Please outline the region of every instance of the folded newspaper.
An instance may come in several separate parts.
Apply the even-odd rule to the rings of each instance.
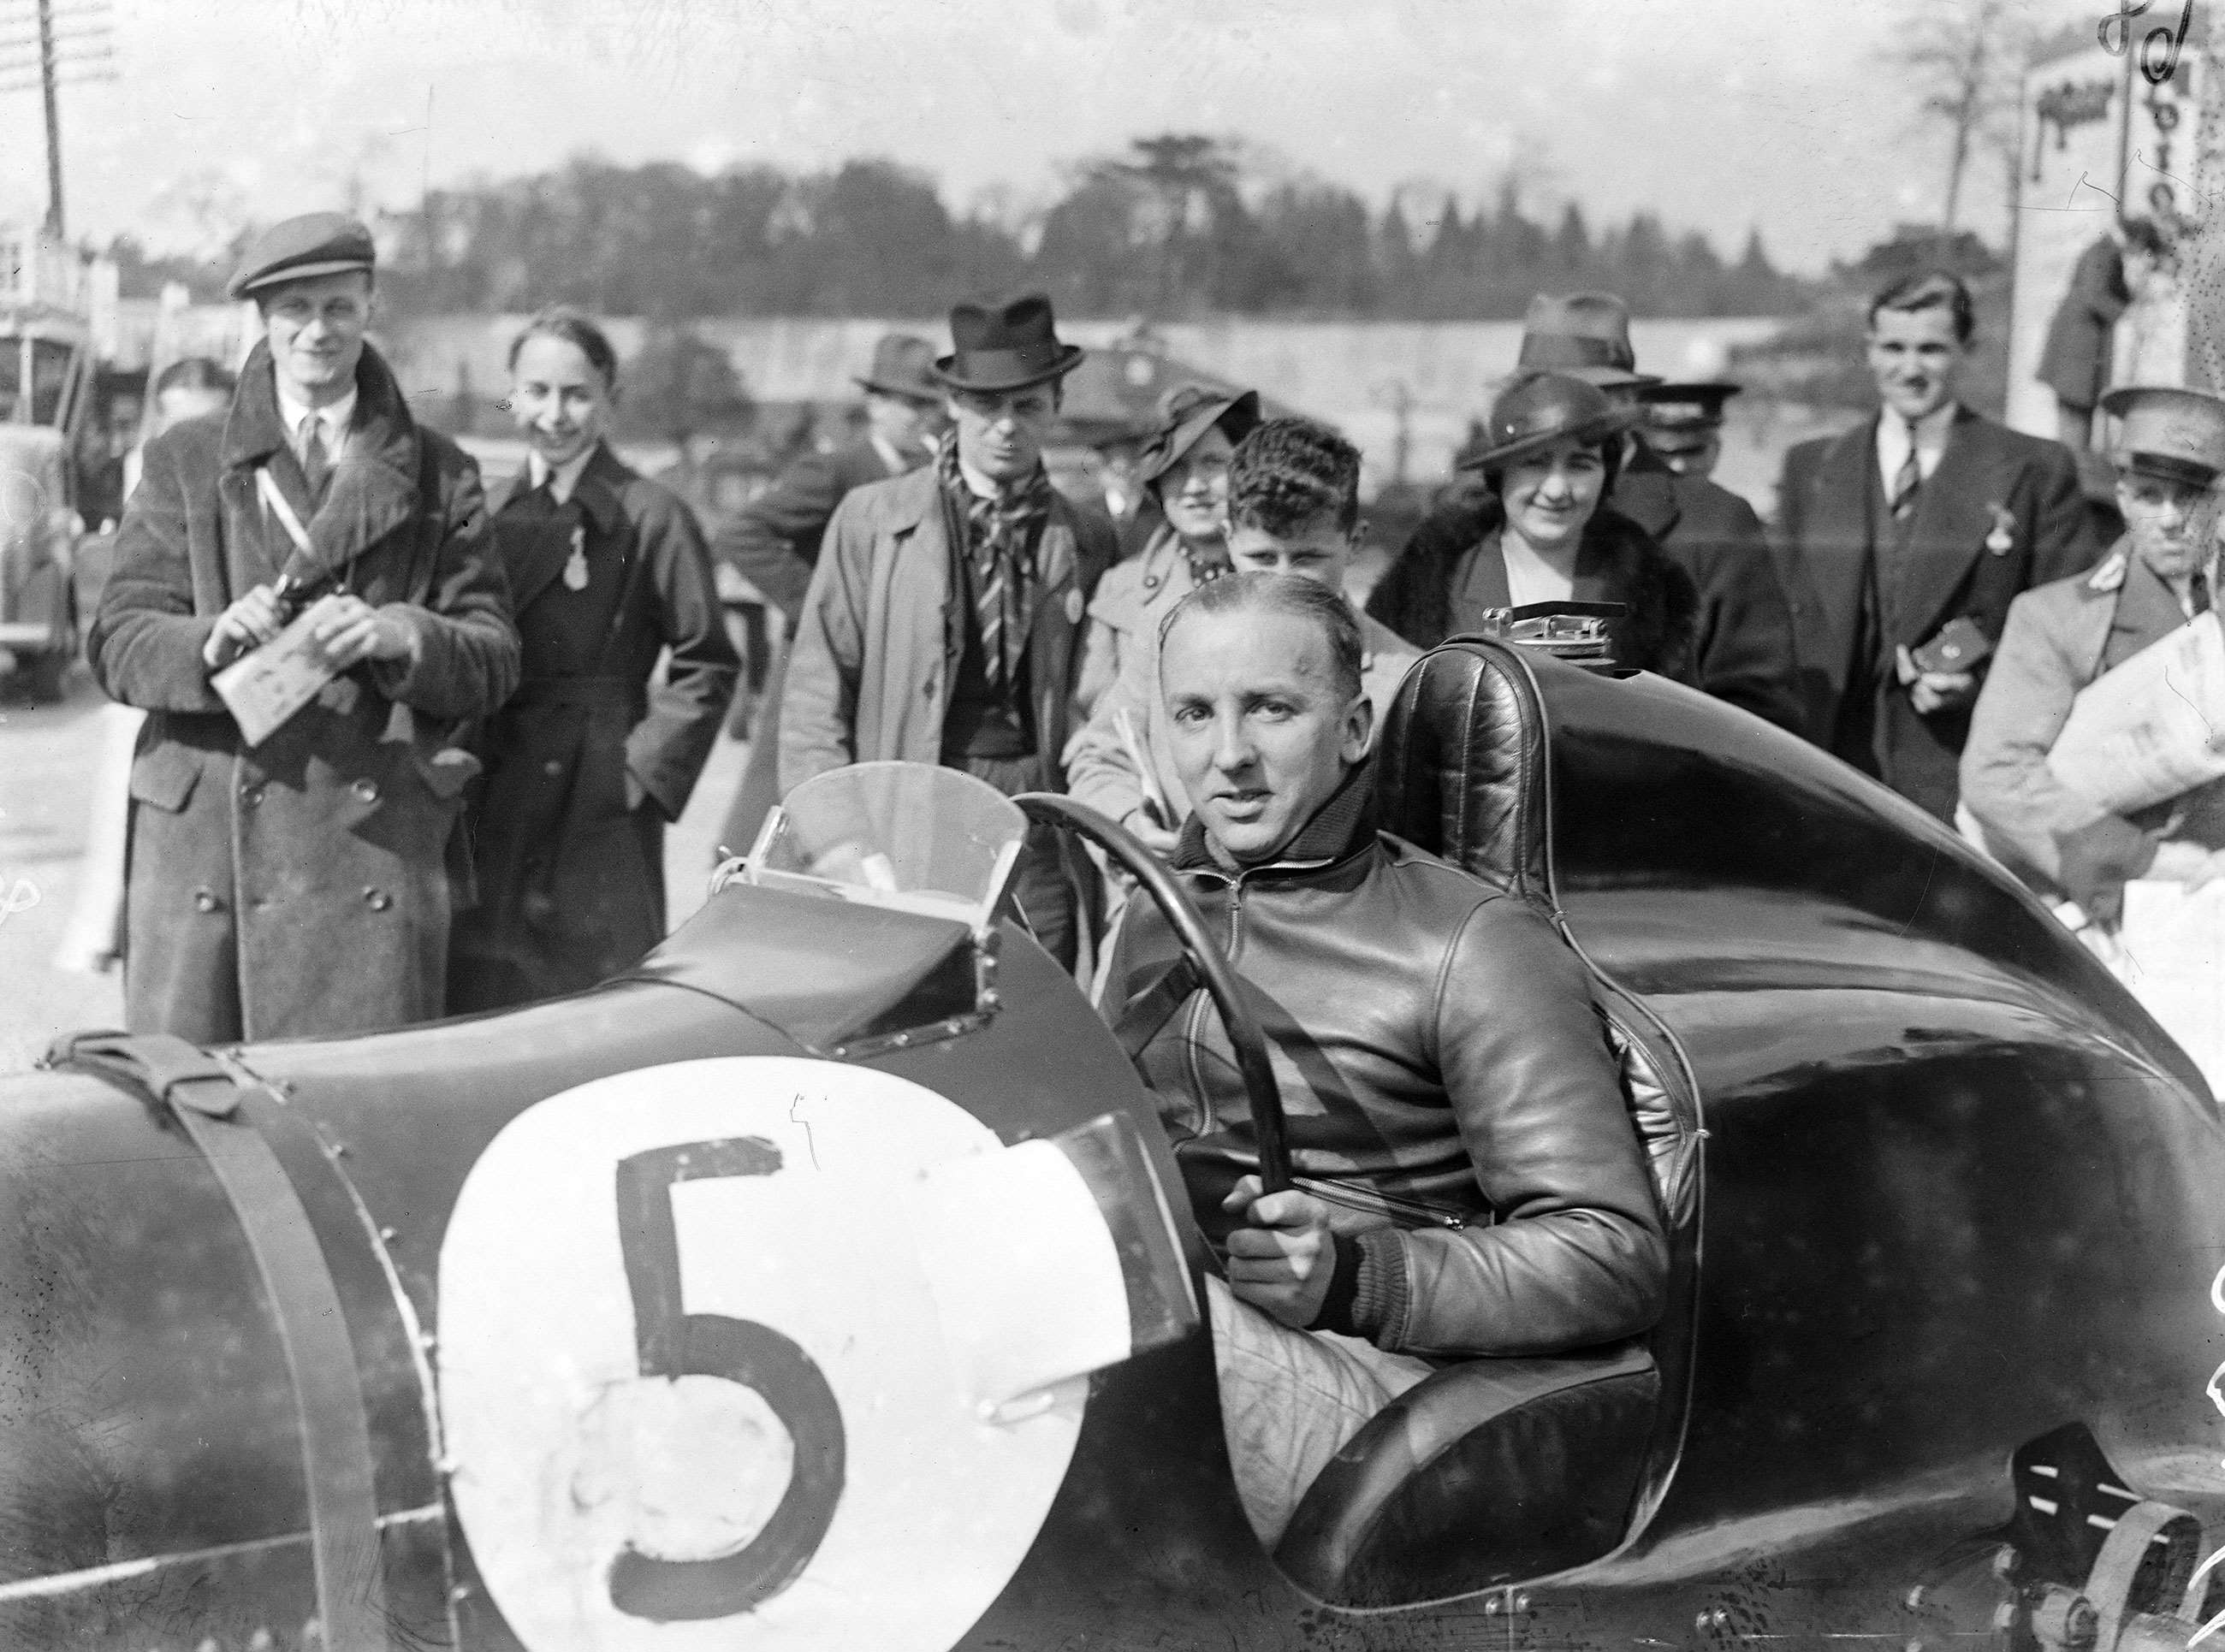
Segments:
[[[320,611],[314,604],[291,621],[276,638],[248,653],[211,677],[211,683],[232,712],[246,745],[255,748],[323,689],[336,674],[313,638],[312,616]]]
[[[2225,775],[2225,633],[2215,611],[2203,614],[2104,674],[2076,695],[2068,718],[2047,756],[2048,768],[2064,786],[2113,813],[2123,813],[2165,801]]]

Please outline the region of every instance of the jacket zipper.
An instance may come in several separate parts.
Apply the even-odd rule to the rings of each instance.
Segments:
[[[1406,1217],[1426,1224],[1459,1231],[1468,1225],[1467,1214],[1423,1200],[1382,1193],[1378,1189],[1356,1187],[1345,1183],[1317,1178],[1293,1176],[1293,1186],[1333,1204],[1370,1213]]]

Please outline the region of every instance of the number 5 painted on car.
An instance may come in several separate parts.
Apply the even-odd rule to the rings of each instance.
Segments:
[[[537,1103],[502,1130],[469,1173],[441,1247],[439,1358],[441,1415],[456,1510],[492,1598],[532,1652],[730,1648],[744,1615],[751,1648],[937,1652],[954,1643],[1005,1586],[1036,1536],[1072,1456],[1092,1364],[1126,1354],[1132,1329],[1119,1257],[1082,1178],[1046,1142],[1011,1148],[953,1102],[906,1079],[861,1067],[790,1058],[735,1058],[674,1064],[604,1079]],[[1001,1340],[967,1329],[1009,1323],[1011,1302],[1032,1303],[1046,1330],[1030,1368],[1046,1404],[998,1408]],[[1044,1301],[1042,1251],[1062,1249],[1055,1296]],[[979,1210],[982,1174],[1000,1174],[1013,1193]],[[970,1190],[963,1199],[937,1194],[937,1176]],[[1016,1214],[1030,1243],[1009,1243]]]

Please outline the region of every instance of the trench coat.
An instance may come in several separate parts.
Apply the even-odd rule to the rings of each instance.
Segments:
[[[687,505],[667,488],[635,472],[599,444],[564,506],[545,491],[513,484],[493,515],[493,536],[510,589],[523,654],[521,685],[474,744],[486,770],[466,816],[478,902],[458,919],[450,952],[449,1009],[484,1010],[583,989],[623,971],[665,936],[667,914],[662,862],[662,825],[680,817],[715,741],[738,673],[701,532]],[[576,543],[587,583],[575,591],[564,577]],[[662,682],[651,678],[666,649],[670,657]]]
[[[1954,618],[1966,617],[1997,644],[2012,601],[2024,590],[2085,570],[2099,555],[2072,457],[2059,443],[2021,434],[1964,408],[1955,419],[1940,463],[1918,491],[1907,554],[1893,557],[1880,582],[1880,627],[1886,648],[1924,645]],[[1875,416],[1841,435],[1797,445],[1787,452],[1778,497],[1781,565],[1791,603],[1810,737],[1831,750],[1850,680],[1873,541],[1872,516],[1882,510]],[[1920,715],[1896,678],[1876,683],[1873,741],[1867,750],[1837,753],[1943,820],[1951,820],[1957,798],[1957,767],[1971,721],[1968,706]]]
[[[827,527],[840,502],[855,489],[906,472],[892,469],[871,438],[863,437],[829,453],[806,453],[792,462],[767,490],[738,513],[713,541],[713,560],[736,568],[779,611],[783,628],[793,623],[805,597]],[[721,826],[718,843],[746,854],[779,794],[779,709],[784,689],[788,655],[783,647],[765,680],[764,700],[756,712],[747,763]],[[916,446],[903,454],[909,470],[926,463],[928,451]]]
[[[929,467],[852,491],[836,510],[802,610],[789,664],[781,715],[781,781],[783,795],[814,775],[855,762],[892,760],[940,763],[944,722],[964,639],[963,586],[957,579],[935,470]],[[1073,727],[1087,604],[1114,552],[1112,524],[1056,495],[1036,547],[1036,597],[1026,645],[1036,737],[1054,787]]]
[[[202,1043],[370,1032],[441,1015],[451,913],[448,851],[472,764],[453,742],[459,725],[491,712],[516,686],[519,654],[502,572],[485,546],[486,518],[477,466],[454,443],[415,424],[390,370],[367,346],[358,370],[358,399],[344,454],[315,508],[280,420],[268,348],[257,345],[227,412],[184,422],[150,443],[86,648],[95,678],[112,698],[149,712],[133,761],[127,896],[126,1017],[132,1030],[170,1032]],[[344,586],[409,626],[414,648],[404,659],[366,662],[340,676],[257,748],[245,747],[201,656],[218,616],[237,598],[277,578],[295,548],[258,499],[254,472],[264,464]]]
[[[2001,643],[1973,716],[1971,735],[1961,761],[1962,801],[1980,826],[1986,847],[2027,883],[2051,898],[2071,897],[2102,922],[2114,921],[2125,879],[2144,871],[2165,839],[2185,839],[2211,849],[2225,846],[2225,782],[2214,782],[2161,805],[2121,817],[2073,792],[2055,777],[2046,761],[2079,693],[2108,668],[2179,629],[2187,620],[2166,587],[2141,565],[2123,540],[2092,573],[2051,583],[2019,596],[2011,606]]]

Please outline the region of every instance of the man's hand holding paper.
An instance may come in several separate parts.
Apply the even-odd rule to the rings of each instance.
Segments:
[[[275,639],[286,624],[274,585],[262,585],[253,588],[226,608],[219,616],[203,649],[203,660],[212,672],[217,671],[243,654]]]
[[[367,660],[391,660],[407,657],[415,647],[415,633],[396,616],[373,608],[352,593],[335,593],[321,598],[307,613],[311,636],[335,674]]]

